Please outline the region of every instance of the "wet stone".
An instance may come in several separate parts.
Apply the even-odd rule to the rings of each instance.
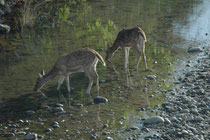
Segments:
[[[52,127],[56,129],[56,128],[60,128],[61,127],[57,124],[54,124]]]
[[[108,102],[108,99],[104,97],[98,96],[94,98],[94,104],[104,103]]]
[[[156,80],[156,75],[147,75],[146,78],[150,80]]]
[[[168,134],[173,135],[176,133],[175,129],[169,129],[167,132]]]
[[[130,126],[130,130],[138,130],[140,129],[136,126],[132,126],[131,128]]]
[[[148,125],[146,124],[157,124],[165,122],[164,121],[164,119],[160,116],[155,116],[151,117],[145,120],[144,123],[144,124]]]
[[[27,134],[24,138],[26,140],[37,140],[37,134],[33,133],[31,133]]]
[[[165,118],[165,124],[171,124],[171,121],[167,118]]]
[[[7,133],[2,136],[4,137],[11,137],[16,135],[13,133]]]
[[[192,52],[190,53],[197,52],[201,52],[202,50],[200,48],[196,47],[190,47],[189,49],[188,47],[188,52]]]
[[[47,105],[44,105],[40,107],[42,108],[40,109],[49,110],[51,109],[51,107]]]
[[[104,140],[115,140],[111,137],[106,137],[106,139]]]
[[[108,132],[103,132],[102,135],[110,135],[112,133]]]
[[[36,111],[30,110],[29,110],[25,112],[27,114],[25,115],[30,115],[30,116],[36,113],[34,112]]]
[[[50,128],[48,128],[44,131],[47,132],[51,132],[53,130]]]
[[[19,131],[21,132],[16,132],[16,135],[25,135],[27,133],[23,131]]]
[[[63,107],[65,105],[58,103],[56,103],[55,106],[58,107]]]
[[[55,113],[62,112],[64,112],[64,109],[61,107],[55,107],[54,110]]]

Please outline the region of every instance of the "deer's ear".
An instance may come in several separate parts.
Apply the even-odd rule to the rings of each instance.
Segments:
[[[40,72],[39,74],[39,78],[42,78],[43,76]]]
[[[111,48],[111,44],[109,42],[107,45],[108,50],[109,49]]]
[[[39,73],[42,74],[43,77],[45,75],[45,71],[43,70]]]

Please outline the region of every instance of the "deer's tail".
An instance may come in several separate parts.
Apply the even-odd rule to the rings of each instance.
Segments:
[[[144,31],[139,27],[137,28],[139,28],[138,32],[143,36],[145,42],[147,42],[146,36]]]
[[[106,66],[106,64],[102,56],[97,52],[96,53],[95,52],[96,56],[103,65]]]

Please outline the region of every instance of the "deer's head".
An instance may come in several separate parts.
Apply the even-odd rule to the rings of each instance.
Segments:
[[[44,86],[45,82],[43,77],[45,74],[44,69],[43,71],[39,73],[39,77],[37,79],[36,86],[35,84],[34,91],[38,91],[40,89]]]
[[[111,52],[111,45],[109,44],[107,45],[106,58],[105,57],[106,61],[110,62],[109,59],[110,61],[111,57],[113,57],[114,53]]]

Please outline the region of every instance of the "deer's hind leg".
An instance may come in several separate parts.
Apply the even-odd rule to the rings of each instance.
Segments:
[[[145,47],[145,41],[140,41],[140,47],[139,45],[143,58],[146,71],[148,69],[146,60]]]
[[[137,48],[139,47],[133,47],[134,49],[135,55],[136,53],[137,59],[136,70],[138,71],[139,64],[140,60],[141,53],[139,49]]]
[[[93,77],[91,73],[91,69],[89,68],[84,71],[87,76],[88,76],[89,80],[89,84],[87,89],[86,92],[87,95],[90,96],[90,92],[93,84]]]
[[[96,79],[96,85],[97,93],[99,96],[99,88],[100,90],[99,83],[99,77],[96,69],[97,63],[93,65],[91,69],[91,74],[94,79]]]

